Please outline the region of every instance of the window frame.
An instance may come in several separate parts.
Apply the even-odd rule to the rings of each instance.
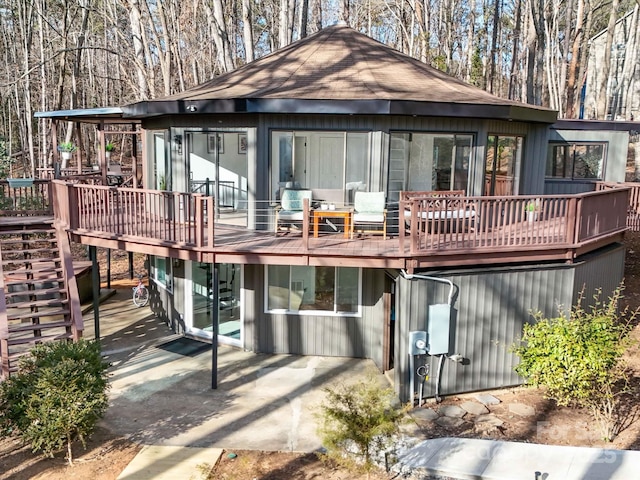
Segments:
[[[155,284],[173,294],[174,279],[173,274],[173,261],[170,257],[152,256],[150,261],[151,271],[151,278]],[[165,261],[164,276],[164,280],[160,277],[159,272],[158,264],[156,263],[159,259],[163,259]]]
[[[334,277],[333,300],[334,310],[309,310],[311,309],[295,310],[291,309],[290,296],[287,308],[270,308],[269,301],[269,289],[271,285],[269,279],[269,269],[279,265],[265,265],[264,276],[265,274],[264,291],[264,313],[269,314],[283,314],[303,316],[342,317],[362,317],[362,268],[356,267],[341,267],[337,266],[331,267],[327,266],[322,268],[334,268]],[[338,270],[344,268],[356,269],[358,273],[357,300],[357,311],[351,312],[340,311],[335,308],[337,304],[336,291],[335,284],[339,279]],[[311,269],[315,269],[320,267],[314,266],[284,265],[280,265],[280,267],[288,267],[288,274],[289,292],[291,292],[292,280],[292,269],[303,267]]]
[[[603,141],[549,141],[546,161],[545,166],[545,179],[557,181],[603,181],[605,176],[609,142]],[[575,176],[576,164],[575,160],[577,147],[593,147],[596,146],[602,146],[602,156],[600,168],[600,175],[596,177]],[[559,147],[565,147],[567,153],[564,156],[563,169],[564,173],[569,172],[570,175],[556,176],[549,174],[549,169],[552,152]],[[569,157],[571,160],[570,168],[568,168],[567,161]]]

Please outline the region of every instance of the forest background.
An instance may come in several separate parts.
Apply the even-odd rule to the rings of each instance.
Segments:
[[[36,111],[117,106],[176,93],[234,69],[340,21],[384,43],[445,72],[499,96],[557,110],[560,118],[577,118],[581,92],[585,79],[591,37],[604,31],[607,39],[598,89],[597,104],[589,118],[605,118],[608,106],[606,91],[612,55],[616,56],[613,27],[624,14],[635,12],[630,28],[633,45],[627,45],[626,61],[633,63],[630,74],[639,74],[638,19],[639,0],[0,0],[0,108],[0,157],[24,163],[22,170],[32,172],[51,163],[50,120],[33,118]],[[64,135],[69,141],[74,133],[71,124]]]

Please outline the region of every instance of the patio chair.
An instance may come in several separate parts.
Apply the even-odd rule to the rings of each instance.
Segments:
[[[360,233],[373,233],[382,234],[384,239],[386,239],[386,221],[387,211],[385,208],[385,196],[384,192],[370,192],[356,191],[354,198],[354,210],[351,223],[351,239],[356,230]],[[379,227],[376,229],[371,227]]]
[[[281,203],[275,209],[275,233],[277,234],[281,227],[286,229],[287,231],[291,231],[295,224],[304,222],[304,200],[308,199],[310,206],[312,199],[312,191],[304,189],[299,190],[287,189],[282,192]]]

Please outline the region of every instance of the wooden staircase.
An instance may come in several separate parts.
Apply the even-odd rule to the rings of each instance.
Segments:
[[[18,358],[27,353],[35,344],[60,340],[68,341],[80,339],[84,327],[68,237],[62,226],[55,226],[50,218],[23,217],[10,222],[0,221],[0,378],[5,378],[18,369]]]

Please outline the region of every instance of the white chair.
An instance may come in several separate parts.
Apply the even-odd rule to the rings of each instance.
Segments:
[[[384,192],[368,192],[356,191],[354,199],[354,210],[351,223],[351,239],[356,231],[363,233],[373,233],[382,234],[384,239],[386,239],[386,220],[387,212],[385,208],[385,196]],[[375,226],[379,227],[374,230]]]
[[[280,228],[281,224],[287,231],[291,231],[291,228],[294,223],[304,223],[304,200],[308,199],[310,206],[312,199],[312,190],[297,190],[285,189],[282,193],[281,203],[275,208],[275,233],[277,234]]]

